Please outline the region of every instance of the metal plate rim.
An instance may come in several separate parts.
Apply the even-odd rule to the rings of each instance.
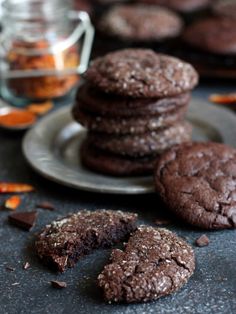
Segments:
[[[55,164],[62,170],[60,171],[66,170],[66,166],[59,162],[50,150],[50,141],[41,145],[43,143],[37,142],[41,131],[45,129],[46,126],[53,123],[59,116],[68,115],[68,120],[70,116],[70,105],[59,109],[51,113],[38,122],[35,126],[25,134],[22,145],[23,152],[24,156],[29,164],[34,170],[47,179],[66,186],[77,189],[101,193],[116,194],[145,194],[154,192],[154,186],[151,185],[147,186],[134,186],[118,187],[103,185],[105,186],[100,186],[93,184],[75,180],[71,176],[71,180],[55,173],[50,165]],[[196,104],[192,114],[197,114],[199,110],[203,111],[203,117],[205,112],[212,113],[212,117],[208,120],[216,125],[219,123],[218,128],[224,128],[219,122],[223,123],[223,117],[227,118],[228,128],[231,124],[235,126],[235,136],[236,134],[236,115],[227,109],[214,106],[200,99],[195,99],[191,102]],[[35,155],[33,155],[30,146],[34,143],[39,151],[41,148],[41,159],[39,158],[35,160]],[[227,144],[228,137],[226,136],[226,144],[236,146],[236,138],[233,143],[230,136]],[[60,128],[59,124],[57,127],[59,133]],[[203,122],[207,122],[207,118],[203,121]],[[202,107],[200,109],[196,107],[198,106]],[[48,167],[44,168],[47,163]],[[115,181],[120,179],[114,178]],[[47,161],[45,157],[47,154]]]

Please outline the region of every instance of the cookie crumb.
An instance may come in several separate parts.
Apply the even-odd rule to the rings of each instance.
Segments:
[[[62,289],[67,287],[67,283],[66,282],[58,281],[51,281],[51,283],[52,287],[58,289]]]
[[[27,262],[23,265],[23,269],[26,270],[30,268],[31,266],[29,262]]]
[[[44,202],[37,204],[36,207],[37,208],[48,210],[53,211],[57,209],[55,207],[52,203],[45,201]]]
[[[210,241],[208,237],[205,235],[200,236],[199,238],[197,238],[195,242],[196,246],[200,247],[204,247],[209,245]]]

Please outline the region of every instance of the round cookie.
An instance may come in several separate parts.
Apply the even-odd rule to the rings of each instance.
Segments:
[[[90,130],[109,134],[140,134],[148,132],[157,130],[161,128],[167,127],[171,125],[180,120],[183,120],[188,108],[188,104],[164,114],[153,116],[138,117],[120,118],[111,118],[92,114],[80,109],[77,105],[73,108],[72,112],[74,119]]]
[[[174,10],[178,11],[182,13],[187,13],[197,11],[206,8],[211,2],[211,0],[139,0],[139,2],[151,4],[160,5],[165,6]]]
[[[157,163],[155,171],[155,183],[156,189],[163,201],[175,215],[184,221],[194,226],[206,229],[213,229],[236,228],[236,150],[223,144],[215,143],[192,143],[190,144],[183,144],[169,150],[160,157]]]
[[[85,140],[81,147],[80,152],[81,161],[84,166],[96,172],[113,176],[133,176],[148,175],[153,173],[154,166],[156,162],[157,157],[135,158],[137,159],[128,158],[124,158],[124,157],[111,154],[103,152],[100,150],[96,149],[92,146]]]
[[[162,5],[169,8],[182,13],[187,13],[197,11],[205,8],[210,4],[211,0],[139,0],[139,2],[153,4],[158,5]]]
[[[212,9],[214,14],[215,14],[222,17],[227,17],[231,18],[236,19],[236,1],[234,0],[222,0],[220,1],[216,1],[218,2],[214,3]]]
[[[117,96],[110,94],[103,93],[87,83],[83,83],[78,89],[75,102],[77,106],[86,111],[92,113],[108,117],[128,117],[152,115],[159,115],[170,111],[190,103],[189,102],[191,97],[190,93],[185,93],[180,95],[167,98],[157,99],[159,98],[134,98]]]
[[[183,38],[184,42],[193,47],[202,50],[210,52],[210,53],[228,55],[236,55],[236,19],[224,18],[215,17],[211,17],[203,20],[198,21],[189,26],[183,34]]]
[[[85,74],[85,78],[93,85],[102,90],[103,92],[110,93],[137,98],[139,97],[150,98],[163,98],[181,94],[189,91],[197,85],[198,81],[198,75],[191,65],[176,58],[161,54],[158,54],[151,50],[147,49],[126,49],[107,54],[103,57],[98,58],[93,61]]]
[[[183,27],[183,23],[180,17],[175,13],[167,9],[156,6],[137,4],[131,5],[122,5],[111,7],[102,17],[98,24],[99,30],[103,33],[110,36],[116,37],[123,40],[129,40],[137,42],[139,41],[143,42],[148,41],[161,41],[179,36]]]
[[[119,136],[109,135],[97,133],[92,132],[88,133],[88,140],[91,146],[95,147],[111,153],[125,156],[136,157],[140,157],[160,154],[167,149],[171,148],[173,146],[181,143],[186,142],[191,140],[191,133],[192,129],[191,125],[187,122],[182,121],[175,124],[168,128],[160,130],[159,132],[151,132],[143,134],[135,135],[129,135]]]
[[[110,302],[124,302],[128,303],[152,301],[175,292],[188,282],[195,269],[195,259],[193,249],[182,239],[167,229],[157,228],[146,226],[140,226],[131,236],[128,242],[125,246],[123,250],[117,249],[113,250],[111,256],[111,262],[105,266],[98,278],[98,284],[103,290],[105,299]]]

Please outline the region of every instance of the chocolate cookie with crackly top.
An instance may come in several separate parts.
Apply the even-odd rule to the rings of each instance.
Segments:
[[[128,303],[152,301],[175,292],[188,282],[195,269],[195,259],[193,249],[182,239],[170,231],[165,229],[145,226],[140,226],[131,236],[128,242],[125,246],[124,250],[112,250],[111,260],[110,264],[106,265],[101,273],[98,277],[98,284],[103,290],[105,299],[110,302],[124,302]]]
[[[78,89],[75,102],[75,107],[90,113],[112,118],[123,117],[128,117],[152,115],[158,115],[169,112],[177,108],[184,106],[189,103],[191,96],[189,92],[176,96],[164,98],[138,98],[124,97],[105,93],[100,91],[96,88],[85,82]]]
[[[175,145],[190,141],[191,140],[192,128],[189,123],[184,121],[180,121],[169,127],[161,130],[157,132],[149,132],[144,134],[134,135],[129,135],[118,136],[102,134],[94,132],[89,132],[88,135],[87,140],[90,144],[92,146],[105,151],[119,155],[134,157],[139,157],[159,155],[163,153],[166,149],[170,148]]]
[[[110,134],[140,134],[148,132],[153,131],[170,126],[179,121],[183,120],[186,114],[188,107],[188,103],[182,106],[165,113],[161,114],[142,116],[119,117],[113,118],[96,114],[91,113],[82,109],[77,103],[72,110],[73,116],[75,120],[92,131],[100,132]]]
[[[122,240],[136,229],[137,214],[119,211],[103,210],[91,211],[83,210],[77,213],[71,214],[61,219],[55,221],[45,227],[37,237],[35,245],[37,255],[48,265],[61,272],[65,271],[69,267],[73,267],[78,260],[84,255],[97,248],[108,247]]]
[[[107,54],[103,57],[98,58],[93,61],[85,74],[85,78],[94,86],[107,93],[112,93],[123,96],[138,98],[159,98],[170,97],[190,91],[198,84],[198,77],[197,73],[192,66],[176,58],[156,53],[148,49],[126,49]]]
[[[129,5],[120,5],[111,7],[101,18],[97,25],[100,32],[107,36],[126,41],[139,42],[154,42],[152,41],[160,42],[171,38],[175,38],[179,36],[183,27],[183,21],[177,14],[163,7],[153,6],[142,4],[131,4]]]
[[[105,174],[112,176],[120,177],[131,176],[141,176],[148,175],[152,174],[158,156],[151,156],[136,158],[127,157],[121,156],[114,154],[109,153],[96,148],[88,142],[87,138],[83,143],[80,150],[80,156],[82,164],[87,168],[98,173]]]
[[[174,147],[162,155],[157,162],[155,170],[155,185],[157,191],[164,202],[170,210],[185,222],[194,226],[206,229],[217,229],[236,228],[236,150],[223,144],[215,143],[192,143],[188,144],[184,144]]]

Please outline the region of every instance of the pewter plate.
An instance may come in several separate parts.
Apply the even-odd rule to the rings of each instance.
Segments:
[[[52,113],[38,122],[36,126],[27,133],[23,142],[23,151],[26,159],[33,169],[50,180],[75,188],[84,190],[104,193],[123,194],[131,194],[150,193],[154,191],[152,176],[144,177],[139,177],[117,178],[97,174],[88,170],[81,165],[79,157],[79,147],[86,133],[85,129],[80,125],[74,122],[70,113],[71,107],[67,106]],[[226,109],[212,105],[199,99],[194,99],[191,103],[188,115],[188,120],[193,124],[193,139],[196,141],[212,141],[225,143],[230,145],[236,147],[236,116]]]

